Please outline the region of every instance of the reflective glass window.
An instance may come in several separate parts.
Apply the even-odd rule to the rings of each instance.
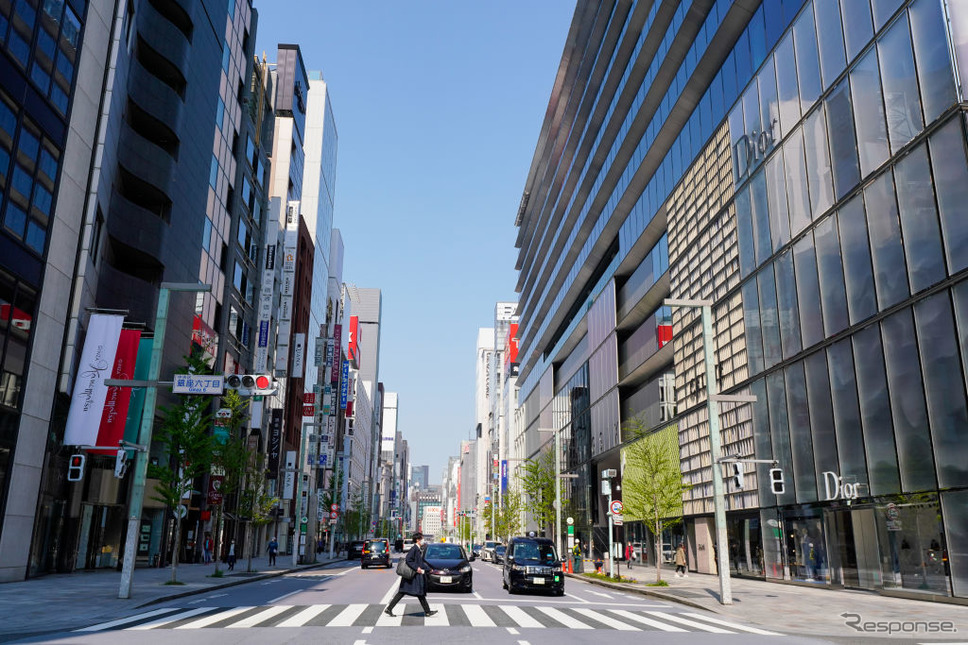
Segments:
[[[768,197],[770,226],[772,241],[772,251],[777,251],[790,240],[790,224],[787,203],[783,158],[782,154],[775,154],[765,166],[765,173]]]
[[[869,3],[864,0],[840,0],[842,15],[847,56],[848,60],[853,60],[873,36],[873,26]]]
[[[850,322],[854,324],[871,316],[877,312],[877,308],[867,227],[863,201],[861,195],[856,195],[839,210],[838,217],[842,248],[845,281]]]
[[[887,172],[882,174],[864,190],[864,195],[871,246],[871,252],[878,306],[882,311],[910,296],[908,281],[892,172]]]
[[[963,547],[968,544],[968,490],[942,492],[941,499],[949,558],[949,564],[954,595],[963,598],[968,596],[968,549]]]
[[[791,132],[801,117],[797,74],[792,32],[788,32],[777,47],[775,54],[776,77],[779,105],[781,130],[784,137]]]
[[[939,487],[946,488],[968,485],[968,443],[965,439],[965,429],[968,425],[968,411],[965,399],[965,385],[948,292],[944,290],[916,304],[914,308],[926,399],[937,468]],[[966,312],[959,305],[959,318]]]
[[[770,415],[770,435],[772,447],[773,457],[782,464],[792,464],[791,445],[790,440],[784,378],[782,371],[777,371],[767,377],[767,392]],[[777,504],[787,504],[796,502],[795,492],[797,483],[794,477],[787,476],[787,481],[784,494],[775,496]],[[784,471],[790,473],[789,467]]]
[[[839,0],[814,0],[814,5],[816,16],[821,69],[824,88],[828,87],[844,69],[846,64],[845,49],[840,11]]]
[[[949,273],[955,274],[968,266],[968,220],[965,216],[965,208],[968,203],[968,163],[965,151],[965,139],[960,119],[953,119],[929,137],[930,155],[941,220],[941,225]]]
[[[812,434],[813,455],[815,464],[817,481],[822,481],[823,472],[839,472],[835,424],[831,399],[830,382],[825,351],[818,351],[805,358],[803,362],[807,391],[807,396]]]
[[[900,216],[912,293],[917,292],[934,284],[945,277],[945,271],[938,219],[925,145],[921,144],[899,161],[895,167],[895,178]]]
[[[752,273],[756,267],[753,240],[753,228],[749,189],[745,188],[738,192],[734,201],[737,224],[738,249],[741,275],[744,277]]]
[[[923,381],[912,312],[911,308],[906,308],[882,320],[881,326],[891,405],[901,478],[902,490],[908,492],[927,490],[936,487],[934,458],[932,454],[928,419],[924,396]]]
[[[804,146],[809,187],[810,202],[812,207],[812,217],[815,219],[832,205],[834,201],[833,197],[832,174],[827,142],[826,121],[822,105],[805,120],[803,128]]]
[[[754,247],[756,258],[756,264],[759,265],[766,261],[772,254],[772,243],[770,227],[770,219],[765,172],[760,171],[755,174],[750,184],[750,193],[753,219]]]
[[[897,151],[923,129],[923,124],[913,55],[907,19],[903,16],[878,40],[877,47],[879,60],[886,62],[880,68],[882,85],[885,102],[888,130],[892,151]]]
[[[874,29],[876,31],[886,24],[891,17],[902,4],[904,0],[871,0],[874,22]]]
[[[761,126],[769,135],[770,148],[781,139],[781,131],[779,125],[780,114],[773,57],[770,57],[764,64],[757,78],[759,97],[760,118]]]
[[[757,291],[757,285],[755,280],[751,280],[743,285],[742,292],[745,330],[749,371],[751,376],[763,371],[764,367],[763,358],[763,344],[760,323],[759,301]]]
[[[952,66],[948,46],[949,42],[945,29],[941,3],[936,1],[916,0],[910,6],[909,11],[918,76],[921,88],[925,120],[929,122],[933,121],[947,108],[957,102]]]
[[[845,329],[848,325],[847,303],[840,244],[836,223],[836,215],[832,215],[819,223],[814,231],[820,285],[822,298],[821,298],[825,335],[829,337]]]
[[[817,501],[817,484],[810,426],[810,420],[804,371],[802,362],[796,362],[785,369],[785,382],[790,433],[792,463],[795,477],[797,502]]]
[[[836,198],[840,199],[857,184],[860,178],[852,109],[848,85],[846,79],[835,86],[825,101],[827,116],[835,192]]]
[[[813,7],[812,2],[806,8],[796,22],[793,28],[801,106],[802,113],[806,113],[821,94],[821,82],[818,49]]]
[[[728,120],[732,151],[734,174],[734,183],[739,186],[747,177],[751,163],[749,146],[745,128],[744,109],[744,104],[741,100],[729,115]]]
[[[793,255],[796,280],[796,288],[798,303],[812,303],[798,308],[800,328],[803,348],[807,348],[822,340],[824,336],[820,286],[819,282],[813,236],[808,234],[793,245]]]
[[[900,486],[889,396],[887,385],[879,326],[875,324],[863,329],[852,336],[857,385],[868,465],[870,493],[874,495],[888,494],[900,492]]]
[[[784,359],[790,358],[801,350],[801,336],[797,300],[797,293],[792,252],[788,250],[777,257],[774,263],[782,354]]]
[[[784,144],[782,151],[786,170],[787,188],[791,235],[795,236],[808,226],[811,220],[811,213],[804,156],[802,130],[797,129]]]
[[[851,96],[854,108],[855,127],[857,135],[861,176],[866,176],[889,158],[889,149],[876,51],[870,50],[850,72]]]
[[[772,264],[768,264],[757,274],[757,279],[761,324],[761,329],[763,337],[764,353],[764,367],[768,369],[780,362],[782,356],[779,329],[780,325],[777,307],[775,278]]]
[[[840,461],[840,474],[859,475],[866,472],[866,461],[859,405],[858,401],[851,343],[849,338],[833,344],[827,349],[827,356],[837,443],[837,448]]]

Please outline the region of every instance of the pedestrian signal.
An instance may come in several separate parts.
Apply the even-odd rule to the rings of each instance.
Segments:
[[[776,495],[782,495],[785,491],[785,483],[782,469],[774,468],[769,471],[772,492]]]
[[[732,478],[736,489],[741,490],[744,488],[744,465],[740,462],[732,462]]]
[[[69,459],[69,465],[68,469],[67,480],[72,482],[81,481],[83,477],[86,458],[84,454],[79,453],[77,454],[73,454]]]

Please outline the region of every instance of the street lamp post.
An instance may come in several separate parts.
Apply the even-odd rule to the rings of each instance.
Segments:
[[[212,286],[208,284],[163,282],[160,286],[156,314],[156,318],[149,370],[138,439],[138,444],[145,446],[145,450],[136,452],[134,462],[134,471],[129,502],[129,516],[122,567],[122,572],[118,598],[123,599],[130,598],[135,558],[139,533],[139,525],[142,512],[148,460],[148,451],[150,447],[157,396],[157,382],[159,377],[167,320],[170,292],[210,292]]]

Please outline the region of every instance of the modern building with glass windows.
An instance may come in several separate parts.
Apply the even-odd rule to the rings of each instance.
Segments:
[[[785,491],[773,494],[765,464],[750,464],[726,489],[729,553],[720,555],[735,574],[821,586],[861,588],[914,596],[968,598],[968,286],[968,161],[965,112],[968,12],[949,0],[784,0],[666,3],[662,2],[579,2],[518,214],[521,414],[531,455],[552,445],[548,428],[561,434],[565,467],[576,474],[566,496],[579,531],[601,548],[606,518],[597,486],[604,468],[620,469],[630,420],[657,431],[672,425],[679,434],[681,472],[692,488],[683,496],[684,530],[668,541],[685,540],[691,568],[715,572],[711,471],[701,329],[697,310],[662,307],[665,297],[712,301],[717,390],[756,396],[755,403],[719,403],[723,454],[775,462],[784,472]],[[619,539],[636,539],[634,522]]]

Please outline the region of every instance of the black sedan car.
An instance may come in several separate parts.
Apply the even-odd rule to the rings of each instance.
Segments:
[[[366,543],[364,539],[350,542],[347,548],[347,560],[357,560],[361,559]]]
[[[361,568],[365,569],[371,566],[384,566],[388,568],[391,566],[390,559],[390,551],[389,540],[384,538],[366,540],[361,556]]]
[[[552,541],[546,538],[516,537],[509,542],[503,568],[503,587],[512,594],[524,591],[545,591],[561,597],[564,593],[564,576],[561,569],[561,564]]]
[[[463,547],[457,544],[441,543],[433,543],[426,546],[424,557],[431,569],[428,573],[428,589],[455,589],[469,593],[473,591],[472,569],[470,563],[474,556],[468,557]]]

